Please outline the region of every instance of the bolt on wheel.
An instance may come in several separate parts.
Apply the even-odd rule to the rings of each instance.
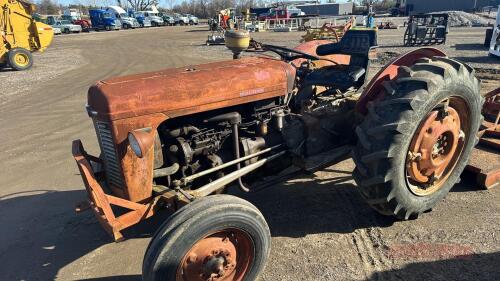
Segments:
[[[444,183],[455,166],[458,159],[463,150],[465,134],[469,131],[467,127],[467,120],[461,120],[467,118],[467,108],[462,100],[458,98],[453,97],[443,101],[427,115],[420,125],[412,139],[408,153],[406,171],[410,190],[416,195],[421,196],[425,196],[436,192]]]
[[[238,229],[227,229],[219,231],[200,240],[189,250],[183,258],[177,271],[176,281],[198,281],[233,280],[238,281],[243,279],[253,259],[253,250],[254,246],[252,240],[248,234]]]
[[[176,212],[161,226],[153,237],[144,256],[143,267],[143,281],[173,280],[178,281],[232,281],[255,280],[264,267],[270,251],[270,234],[269,229],[261,213],[250,203],[242,199],[229,195],[213,195],[197,199]]]

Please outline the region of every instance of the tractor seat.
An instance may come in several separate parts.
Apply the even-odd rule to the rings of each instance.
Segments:
[[[326,56],[336,54],[350,55],[350,61],[348,65],[335,65],[324,67],[318,70],[314,71],[306,77],[305,82],[308,85],[313,85],[331,87],[341,90],[346,90],[351,87],[359,88],[364,84],[369,65],[369,53],[371,49],[376,48],[377,44],[377,36],[376,31],[372,29],[366,30],[360,30],[350,29],[344,35],[338,43],[331,43],[318,46],[316,52],[320,56]]]
[[[366,69],[360,66],[354,65],[334,65],[325,67],[321,69],[313,72],[306,77],[305,82],[306,85],[311,85],[328,87],[332,87],[341,90],[345,90],[353,86],[356,86],[360,80],[364,75],[366,73]]]

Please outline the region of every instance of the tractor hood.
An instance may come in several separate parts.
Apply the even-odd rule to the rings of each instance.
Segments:
[[[157,113],[162,113],[169,117],[174,117],[275,97],[286,95],[293,89],[295,74],[295,67],[276,59],[261,57],[249,57],[240,59],[165,70],[116,78],[100,81],[90,88],[88,94],[88,102],[89,110],[94,111],[99,119],[115,120],[120,119]]]

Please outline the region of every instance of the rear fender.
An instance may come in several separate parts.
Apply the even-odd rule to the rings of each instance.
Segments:
[[[425,58],[430,58],[436,56],[447,56],[441,51],[434,48],[419,48],[398,57],[381,69],[371,80],[365,88],[356,105],[356,111],[364,115],[367,113],[367,104],[371,101],[382,98],[383,93],[382,88],[383,90],[382,82],[393,80],[397,75],[399,67],[404,66],[412,66],[418,59]]]
[[[300,51],[316,56],[318,56],[316,51],[318,46],[333,43],[329,40],[314,40],[302,43],[293,49]],[[319,57],[330,60],[334,61],[339,64],[349,64],[350,59],[350,55],[336,54],[332,54],[334,55],[320,56]],[[333,65],[334,64],[326,60],[321,60],[314,63],[317,68],[329,65]],[[299,58],[292,61],[292,64],[298,67],[304,62],[308,60],[303,58]]]

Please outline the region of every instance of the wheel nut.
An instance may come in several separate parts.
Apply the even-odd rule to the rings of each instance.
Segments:
[[[192,263],[196,262],[197,258],[197,255],[194,253],[193,253],[189,255],[188,260],[187,258],[188,263]]]

